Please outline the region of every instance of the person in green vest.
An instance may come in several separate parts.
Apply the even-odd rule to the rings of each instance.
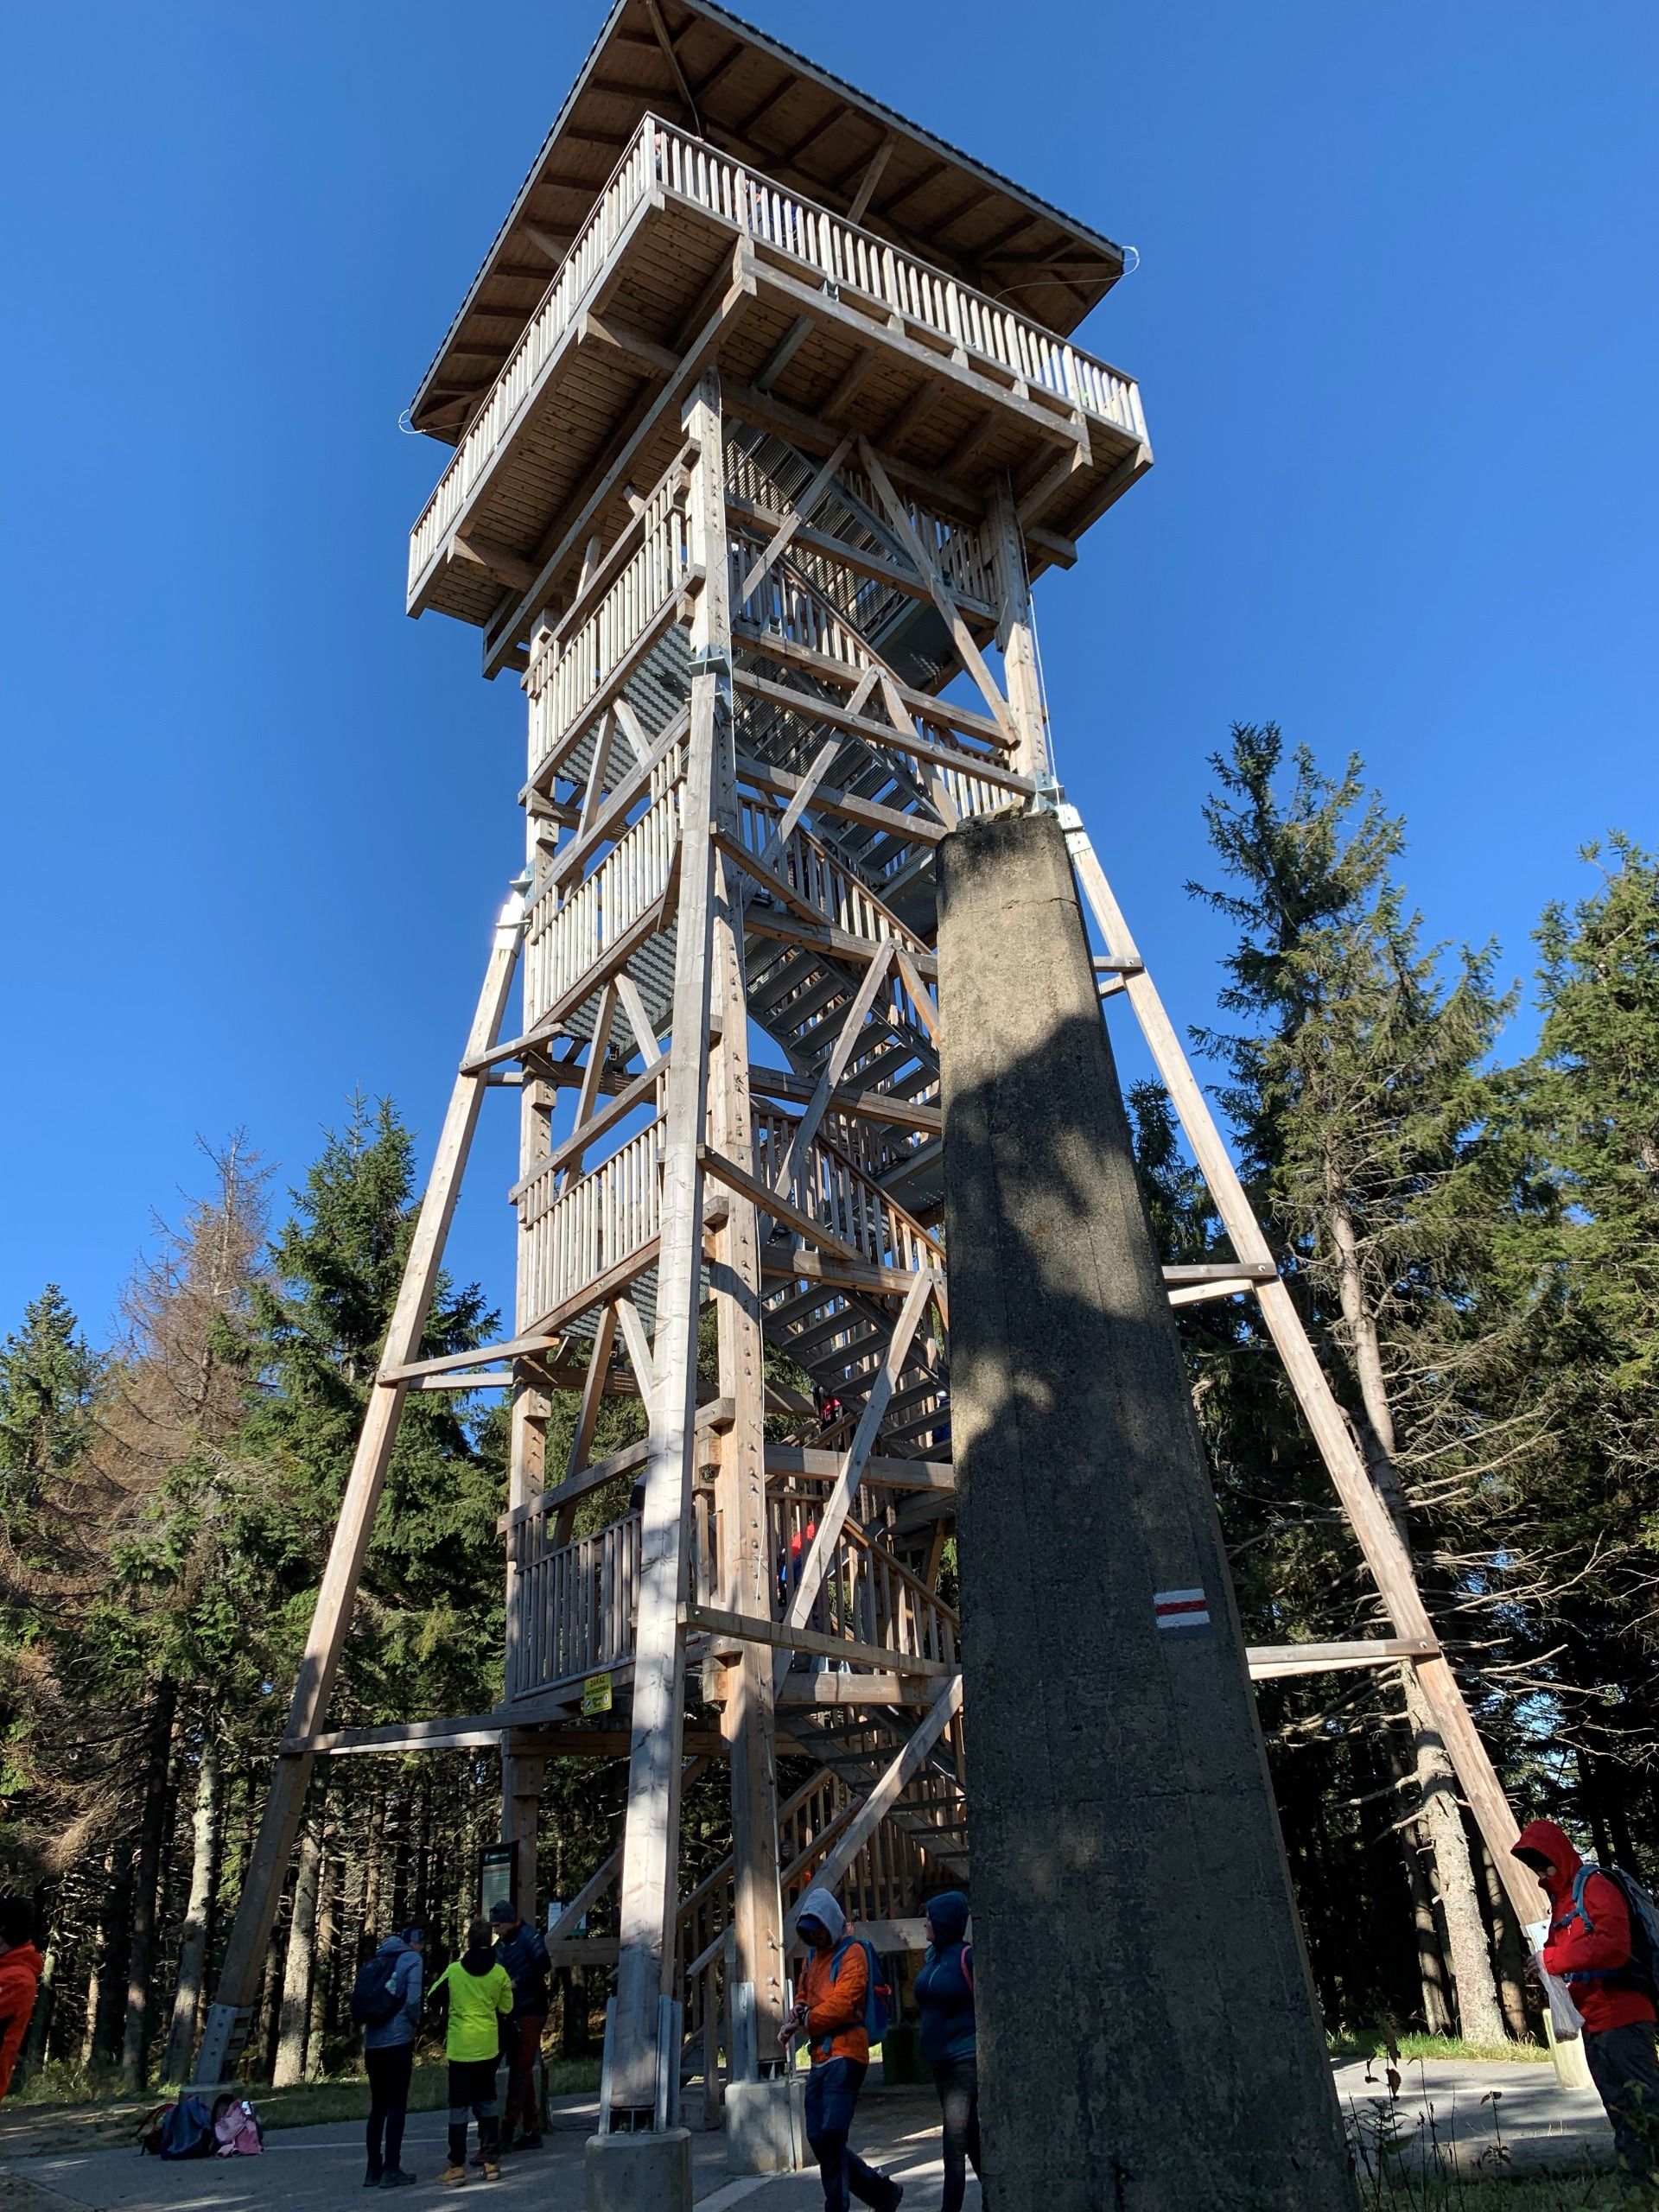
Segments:
[[[484,2179],[499,2178],[496,2075],[499,2057],[501,2023],[512,2011],[513,1997],[512,1979],[493,1955],[493,1932],[488,1921],[479,1918],[469,1926],[467,1948],[434,1982],[431,1994],[445,1990],[448,2009],[445,2050],[448,2063],[448,2164],[439,2178],[452,2188],[467,2183],[467,2145],[469,2113],[477,2122]]]

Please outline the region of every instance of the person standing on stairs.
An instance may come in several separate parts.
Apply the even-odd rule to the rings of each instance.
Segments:
[[[797,2001],[779,2034],[785,2047],[804,2032],[809,2039],[810,2066],[805,2093],[805,2125],[810,2144],[819,2167],[826,2212],[849,2212],[849,2193],[876,2212],[895,2212],[905,2189],[869,2166],[849,2148],[849,2139],[859,2094],[869,2066],[870,2045],[865,2023],[869,1986],[868,1959],[863,1945],[848,1937],[846,1916],[829,1890],[817,1887],[807,1892],[798,1914],[797,1929],[809,1952],[797,1989]]]
[[[949,1891],[932,1900],[924,1922],[929,1947],[912,1990],[919,2017],[922,2054],[931,2069],[942,2107],[944,2180],[939,2212],[962,2212],[968,2161],[983,2186],[977,2110],[976,2026],[971,1944],[965,1940],[969,1915],[969,1899],[960,1891]]]
[[[448,2164],[439,2178],[449,2187],[466,2183],[468,2115],[477,2120],[484,2179],[499,2178],[496,2074],[500,2051],[501,2024],[512,2008],[512,1986],[510,1977],[493,1955],[492,1923],[480,1918],[470,1923],[466,1950],[433,1983],[432,1997],[444,1991],[449,2007],[444,2048],[448,2062]]]

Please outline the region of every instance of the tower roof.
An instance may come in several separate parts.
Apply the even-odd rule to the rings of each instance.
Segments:
[[[565,250],[647,111],[679,124],[790,188],[917,253],[1062,335],[1069,334],[1123,272],[1124,250],[709,0],[616,0],[410,407],[414,426],[454,442],[470,403],[493,379],[534,312]]]

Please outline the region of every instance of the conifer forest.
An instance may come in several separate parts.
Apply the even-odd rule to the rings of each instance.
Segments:
[[[1414,1552],[1428,1601],[1517,1811],[1554,1815],[1652,1882],[1659,1772],[1659,856],[1619,835],[1560,862],[1530,946],[1449,947],[1413,903],[1406,830],[1357,762],[1322,761],[1267,727],[1237,726],[1214,762],[1205,867],[1189,892],[1221,918],[1228,949],[1213,1007],[1185,1007],[1255,1205],[1380,1487]],[[198,1194],[151,1236],[109,1331],[79,1315],[52,1282],[0,1324],[0,1889],[33,1897],[48,1964],[26,2058],[35,2072],[137,2088],[184,2075],[231,1920],[356,1432],[418,1202],[422,1141],[400,1101],[349,1098],[310,1163],[262,1160],[257,1129],[206,1135]],[[1522,1943],[1407,1669],[1263,1682],[1257,1700],[1326,2028],[1417,2028],[1490,2044],[1539,2032],[1523,1999]],[[321,1761],[249,2047],[255,2076],[283,2083],[350,2063],[349,1986],[365,1936],[421,1918],[439,1960],[457,1949],[500,1808],[494,1751]],[[410,1398],[381,1509],[334,1713],[340,1726],[488,1709],[500,1692],[506,1428],[493,1398],[445,1390]],[[1249,1640],[1278,1643],[1376,1633],[1375,1599],[1249,1299],[1185,1306],[1179,1317]],[[541,1891],[568,1899],[612,1848],[626,1781],[621,1761],[549,1762]],[[1155,1084],[1129,1092],[1146,1200],[1168,1262],[1224,1258],[1226,1247]],[[477,1287],[445,1281],[423,1351],[452,1353],[503,1332]],[[723,1776],[687,1791],[683,1861],[694,1875],[725,1850]],[[589,2050],[604,1993],[564,1980],[554,2025],[569,2053]],[[639,1433],[637,1402],[604,1400],[607,1449]],[[1111,1532],[1077,1530],[1077,1573]]]

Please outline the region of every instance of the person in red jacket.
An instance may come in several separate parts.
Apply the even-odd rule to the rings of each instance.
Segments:
[[[1601,1871],[1592,1868],[1574,1904],[1575,1881],[1585,1862],[1563,1830],[1554,1821],[1540,1819],[1522,1829],[1511,1853],[1535,1873],[1550,1900],[1550,1927],[1541,1956],[1543,1967],[1566,1984],[1584,2020],[1584,2047],[1592,2078],[1612,2126],[1620,2162],[1640,2179],[1659,2178],[1659,2054],[1656,2049],[1656,2003],[1650,1984],[1634,1965],[1630,1910],[1621,1887]]]
[[[16,2062],[29,2029],[42,1969],[42,1958],[33,1940],[34,1914],[26,1899],[0,1899],[0,2100],[8,2093]]]

